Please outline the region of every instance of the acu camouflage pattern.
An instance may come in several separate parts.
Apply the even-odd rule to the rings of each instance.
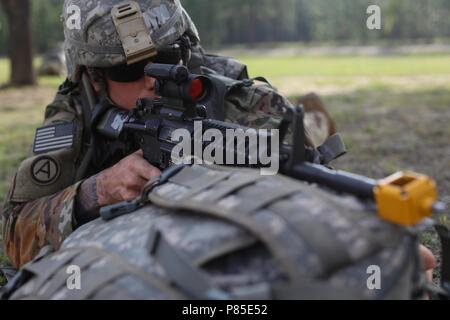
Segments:
[[[47,107],[45,117],[45,125],[53,123],[74,122],[77,129],[74,148],[58,150],[47,154],[37,155],[31,154],[20,166],[13,183],[3,210],[4,224],[4,236],[6,252],[14,265],[18,267],[31,260],[44,245],[50,245],[55,249],[59,248],[60,243],[73,231],[76,224],[73,217],[74,203],[80,181],[75,181],[76,173],[84,156],[85,150],[84,146],[90,141],[84,141],[83,128],[83,110],[79,96],[80,88],[76,86],[68,92],[57,94],[55,100]],[[272,128],[277,125],[283,110],[289,106],[289,102],[278,94],[275,90],[266,84],[260,83],[249,87],[231,90],[227,96],[225,107],[227,111],[227,120],[246,126],[250,125],[263,128]],[[61,165],[61,172],[58,179],[54,183],[44,186],[36,184],[30,176],[30,167],[34,160],[42,156],[50,156]],[[221,57],[209,56],[199,60],[198,71],[210,74],[214,72],[225,77],[238,75],[245,71],[245,66],[232,59]],[[236,80],[228,79],[230,83]]]
[[[69,80],[75,82],[79,80],[81,66],[103,68],[110,67],[126,63],[126,57],[123,50],[122,44],[111,16],[111,9],[116,5],[126,2],[122,0],[66,0],[64,4],[63,15],[65,38],[65,48]],[[137,2],[140,6],[150,35],[157,49],[163,46],[172,44],[185,34],[189,36],[192,42],[197,44],[200,40],[197,29],[189,16],[178,0],[138,0]],[[76,5],[81,11],[81,29],[68,28],[66,23],[73,13],[70,7]],[[171,27],[161,34],[160,30],[168,21],[172,23]]]
[[[227,97],[225,105],[226,115],[226,121],[235,121],[244,126],[255,128],[261,128],[268,129],[277,128],[286,109],[292,107],[291,103],[277,92],[273,87],[266,83],[256,81],[250,86],[240,86],[230,88]]]
[[[73,220],[73,213],[74,201],[80,182],[74,181],[75,173],[82,154],[82,132],[81,107],[68,95],[58,94],[52,103],[46,107],[44,126],[59,123],[75,123],[77,130],[73,147],[54,151],[44,154],[34,154],[30,152],[29,157],[23,161],[14,177],[2,211],[3,219],[3,235],[5,250],[13,265],[20,266],[32,259],[44,245],[50,245],[57,249],[60,244],[73,230],[76,224]],[[31,167],[34,162],[43,157],[49,157],[55,161],[60,168],[60,174],[50,185],[39,185],[31,176]]]
[[[14,266],[18,267],[26,263],[36,255],[43,246],[50,245],[54,248],[59,248],[60,243],[69,235],[73,232],[74,228],[73,213],[74,200],[80,183],[72,185],[55,194],[24,203],[8,202],[5,206],[3,212],[3,239],[5,248],[5,252]]]
[[[257,80],[250,80],[236,81],[224,78],[223,81],[228,84],[228,90],[224,105],[226,116],[224,121],[235,122],[247,127],[265,129],[274,129],[278,128],[285,113],[294,107],[290,101],[284,97],[271,85],[265,79]],[[304,130],[305,128],[305,142],[306,146],[314,148],[321,146],[329,135],[322,139],[324,131],[328,131],[326,125],[320,127],[316,120],[310,121],[311,117],[305,113]],[[292,131],[289,127],[285,141],[287,143],[291,143],[292,139]]]
[[[108,222],[99,219],[83,226],[66,239],[58,252],[30,263],[23,269],[33,277],[13,294],[12,299],[174,299],[193,298],[172,283],[171,278],[159,260],[149,254],[148,239],[153,230],[159,230],[169,244],[193,266],[199,269],[212,285],[230,298],[273,299],[343,299],[347,298],[368,299],[410,299],[420,283],[416,237],[401,228],[381,221],[353,197],[336,196],[310,185],[281,176],[260,177],[258,170],[197,166],[183,170],[164,185],[154,190],[149,197],[154,202],[135,212]],[[261,196],[285,188],[294,188],[296,192],[246,212],[242,209],[261,201]],[[81,266],[82,290],[68,290],[66,268],[73,264]],[[370,264],[381,267],[381,290],[368,290],[367,285],[367,268]],[[255,182],[223,194],[225,185],[244,178]],[[235,216],[244,215],[257,227],[237,223]],[[203,182],[214,179],[217,183],[211,183],[208,188],[199,189]],[[280,245],[284,246],[285,257],[272,249]],[[337,265],[331,256],[324,256],[326,252],[335,254],[341,260]],[[220,199],[208,201],[209,196],[222,192]],[[284,260],[291,260],[293,269],[288,271]]]

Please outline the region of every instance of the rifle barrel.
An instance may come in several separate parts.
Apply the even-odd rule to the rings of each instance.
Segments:
[[[346,172],[331,170],[323,166],[305,162],[300,164],[295,165],[290,169],[286,169],[282,173],[297,179],[312,183],[316,183],[320,185],[341,193],[348,193],[362,199],[367,199],[374,200],[374,188],[377,183],[375,180],[362,176]]]

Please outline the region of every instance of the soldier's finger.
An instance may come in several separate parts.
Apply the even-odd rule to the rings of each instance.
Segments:
[[[143,187],[147,182],[147,180],[143,178],[139,175],[135,173],[128,175],[124,180],[125,187],[130,190],[139,191],[141,191]]]
[[[147,181],[155,177],[160,175],[160,170],[153,166],[148,163],[145,159],[141,158],[136,158],[136,159],[133,163],[133,168],[136,174],[140,175],[139,176]]]
[[[126,190],[121,193],[122,197],[122,200],[127,201],[132,200],[138,197],[140,193],[139,191],[133,190]]]
[[[426,271],[434,269],[436,266],[436,260],[433,254],[429,249],[422,245],[420,247],[420,253],[422,260],[422,267],[423,271]]]

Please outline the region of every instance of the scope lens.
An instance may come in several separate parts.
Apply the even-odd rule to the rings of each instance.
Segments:
[[[202,80],[197,78],[192,81],[190,85],[189,92],[190,97],[194,100],[198,100],[199,99],[203,96],[204,92],[204,88]]]

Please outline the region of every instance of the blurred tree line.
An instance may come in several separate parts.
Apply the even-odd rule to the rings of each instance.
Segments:
[[[423,0],[419,1],[409,0],[181,0],[199,29],[205,47],[218,47],[230,44],[248,43],[301,41],[306,42],[345,41],[350,43],[367,44],[374,40],[395,39],[413,40],[418,39],[430,40],[450,37],[450,0]],[[32,2],[32,26],[34,51],[39,53],[44,52],[63,38],[62,25],[60,17],[63,0],[40,0]],[[372,4],[378,4],[382,9],[382,31],[371,31],[366,28],[367,7]],[[7,25],[3,9],[0,13],[0,54],[7,54]]]
[[[289,41],[302,42],[347,41],[351,43],[366,44],[374,40],[395,39],[413,40],[418,39],[430,40],[450,37],[450,0],[289,0],[182,0],[199,29],[204,43],[208,45],[221,46],[227,44]],[[379,5],[382,11],[382,31],[371,31],[365,26],[368,17],[367,8],[373,4]]]

